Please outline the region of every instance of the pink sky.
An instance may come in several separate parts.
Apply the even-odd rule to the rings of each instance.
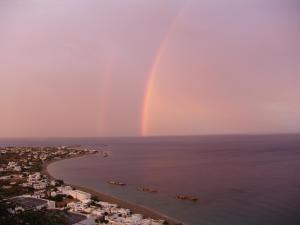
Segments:
[[[232,0],[222,1],[210,0],[141,0],[112,0],[108,1],[88,0],[33,1],[10,0],[0,2],[0,137],[53,137],[106,136],[171,135],[236,133],[273,133],[300,132],[300,62],[300,20],[299,16],[300,4],[295,0],[248,0],[244,1]]]

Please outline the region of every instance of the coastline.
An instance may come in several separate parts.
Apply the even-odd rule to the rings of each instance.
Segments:
[[[127,201],[95,190],[85,187],[71,184],[67,184],[79,190],[90,193],[94,196],[96,196],[103,201],[115,204],[122,208],[126,208],[131,210],[135,213],[141,214],[142,215],[147,218],[148,217],[154,219],[161,219],[166,221],[171,225],[187,225],[182,222],[172,218],[166,215],[164,215],[152,209],[133,203]],[[49,177],[49,179],[54,180],[55,180],[55,177],[54,177],[49,173],[48,168],[49,165],[59,161],[67,160],[69,159],[82,157],[88,155],[79,155],[81,156],[76,156],[67,158],[48,161],[43,163],[41,173]],[[98,154],[100,153],[95,153]]]

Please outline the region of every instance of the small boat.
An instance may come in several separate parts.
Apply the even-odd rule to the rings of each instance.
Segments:
[[[143,192],[154,193],[158,193],[158,190],[156,189],[154,189],[146,187],[138,187],[137,190]]]
[[[112,154],[108,151],[103,151],[102,154],[103,157],[105,158],[111,155]]]
[[[122,186],[126,186],[126,183],[116,181],[110,180],[112,181],[108,181],[107,183],[113,185]]]
[[[178,195],[177,194],[176,199],[183,200],[187,200],[195,202],[198,201],[198,198],[193,196],[185,195]]]

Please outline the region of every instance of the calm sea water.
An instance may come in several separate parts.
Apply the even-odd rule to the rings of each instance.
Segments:
[[[49,170],[56,178],[61,178],[70,183],[89,187],[151,208],[192,225],[300,225],[300,135],[274,135],[272,136],[211,136],[189,137],[139,138],[101,138],[79,139],[22,139],[0,140],[0,145],[47,145],[62,144],[71,145],[78,144],[95,149],[111,151],[112,155],[107,158],[95,155],[58,162],[50,166]],[[196,195],[200,200],[196,203],[177,200],[173,197],[178,194]],[[136,191],[136,187],[142,185],[152,187],[159,190],[158,194],[143,193]],[[122,181],[127,183],[127,187],[117,187],[111,186],[106,183],[110,179]]]

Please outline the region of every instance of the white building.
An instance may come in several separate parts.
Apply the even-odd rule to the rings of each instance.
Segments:
[[[11,179],[11,176],[2,176],[1,175],[0,180],[7,180]]]
[[[13,162],[9,162],[7,166],[7,168],[13,168],[18,165],[16,164],[18,163],[11,161]]]
[[[86,207],[83,203],[79,202],[70,202],[72,203],[68,203],[67,206],[71,208],[69,209],[73,212],[78,212],[85,211]]]
[[[37,190],[41,190],[46,189],[47,185],[45,182],[37,182],[39,183],[34,183],[33,186],[34,189]]]
[[[87,199],[91,199],[91,197],[92,197],[90,193],[88,193],[78,190],[70,190],[68,194],[72,196],[72,197],[81,201],[86,201]]]
[[[115,208],[119,206],[117,204],[113,204],[106,202],[98,201],[100,202],[96,202],[105,208]]]
[[[41,175],[38,171],[37,173],[32,174],[28,176],[28,182],[33,183],[34,183],[40,180],[41,179]]]
[[[19,172],[23,170],[22,169],[20,166],[15,166],[14,168],[14,172],[15,171]]]
[[[51,197],[53,197],[57,196],[57,192],[53,191],[50,193]]]
[[[30,187],[32,185],[29,183],[24,183],[20,184],[22,187]]]
[[[71,188],[73,187],[67,186],[63,186],[61,187],[57,187],[58,193],[62,194],[69,195],[70,191],[74,190]]]

